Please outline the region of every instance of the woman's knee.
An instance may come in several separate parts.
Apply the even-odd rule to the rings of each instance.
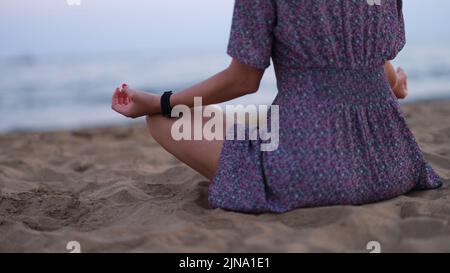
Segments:
[[[147,128],[150,134],[153,135],[154,135],[155,131],[156,126],[157,127],[158,120],[159,118],[157,117],[161,115],[152,115],[154,116],[147,115],[146,118],[146,122]]]
[[[152,127],[151,118],[151,117],[152,116],[148,115],[146,117],[146,122],[147,128],[151,134]]]
[[[160,114],[154,115],[146,115],[146,122],[149,133],[155,138],[161,135],[164,135],[171,132],[171,127],[174,121],[173,119],[169,119],[165,117]],[[210,105],[211,109],[213,109],[216,114],[219,113],[222,115],[222,119],[224,132],[226,131],[227,117],[222,111],[221,108],[215,105]],[[195,108],[191,108],[191,122],[192,126],[195,122],[201,122],[203,126],[203,124],[207,122],[210,118],[203,117],[201,121],[196,121],[193,114]],[[202,115],[206,107],[201,107]]]
[[[150,115],[152,116],[147,115],[146,120],[147,128],[151,136],[158,141],[161,138],[167,138],[167,135],[170,134],[172,122],[172,120],[168,119],[168,118],[161,115]]]

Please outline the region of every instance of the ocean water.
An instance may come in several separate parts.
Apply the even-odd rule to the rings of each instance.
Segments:
[[[183,89],[216,73],[228,66],[230,59],[225,53],[233,10],[233,0],[130,0],[126,1],[110,0],[81,0],[79,5],[69,5],[67,0],[0,0],[0,73],[0,132],[20,130],[47,130],[112,125],[131,122],[110,110],[110,97],[115,88],[125,82],[136,88],[154,92]],[[407,0],[403,6],[407,29],[408,45],[395,62],[405,68],[410,77],[410,94],[405,103],[421,100],[450,98],[450,28],[444,26],[450,25],[450,0]],[[276,94],[276,83],[273,70],[269,69],[266,73],[258,93],[235,100],[231,103],[256,104],[270,104]]]
[[[115,113],[110,108],[111,95],[116,87],[125,82],[134,87],[151,92],[159,93],[168,90],[180,90],[207,78],[227,67],[231,58],[219,50],[174,52],[169,50],[151,54],[143,52],[119,52],[104,54],[89,54],[71,55],[67,54],[51,55],[21,55],[0,58],[0,81],[3,85],[0,89],[0,132],[24,130],[48,130],[113,125],[131,122]],[[410,96],[401,103],[406,103],[424,100],[450,99],[450,48],[444,44],[440,45],[407,47],[398,57],[395,62],[405,68],[409,76]],[[266,72],[259,92],[230,102],[234,104],[270,104],[276,95],[276,81],[273,70],[269,68]]]

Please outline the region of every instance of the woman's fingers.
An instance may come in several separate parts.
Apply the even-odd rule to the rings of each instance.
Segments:
[[[399,67],[397,70],[397,74],[400,76],[402,80],[406,80],[407,79],[407,75],[403,68]]]
[[[130,109],[131,95],[128,93],[132,91],[130,90],[129,90],[127,85],[125,84],[124,84],[120,87],[116,88],[112,98],[112,109],[121,114],[125,116],[129,117]]]
[[[121,105],[125,104],[125,101],[126,93],[122,91],[123,92],[120,92],[119,98],[119,102]]]
[[[119,102],[119,98],[120,92],[119,88],[116,88],[116,89],[112,97],[112,105],[114,106],[118,104]]]
[[[403,79],[404,83],[405,89],[408,89],[408,77],[405,71],[400,67],[399,68],[399,73],[403,76],[404,80]]]
[[[397,71],[398,74],[402,84],[403,84],[404,88],[407,89],[407,80],[408,78],[406,73],[400,66]]]
[[[403,99],[407,97],[408,93],[408,89],[407,76],[405,71],[400,67],[396,70],[397,77],[397,81],[398,81],[396,89],[396,96],[401,99]]]
[[[120,108],[121,104],[119,103],[120,99],[120,93],[121,93],[119,88],[116,88],[116,89],[113,95],[112,100],[112,109],[117,112],[121,114],[122,114],[122,112]]]
[[[126,84],[122,84],[122,88],[123,98],[124,99],[123,102],[125,105],[129,105],[128,104],[130,100],[128,93],[128,86]]]

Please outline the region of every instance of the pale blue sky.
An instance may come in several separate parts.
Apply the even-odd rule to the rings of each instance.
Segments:
[[[0,55],[5,56],[20,54],[100,52],[127,50],[158,51],[170,48],[178,49],[185,48],[210,49],[217,52],[224,51],[227,42],[232,12],[233,0],[101,0],[82,0],[81,6],[68,6],[65,0],[0,0],[0,34],[2,38],[0,45]],[[404,0],[404,11],[407,22],[408,39],[410,43],[441,43],[450,41],[450,0]]]

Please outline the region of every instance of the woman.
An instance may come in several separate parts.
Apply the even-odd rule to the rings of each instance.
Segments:
[[[157,95],[136,91],[125,85],[114,93],[112,106],[115,111],[132,118],[146,116],[149,132],[166,150],[210,180],[209,201],[212,206],[230,210],[253,213],[268,212],[283,212],[302,207],[334,205],[357,205],[389,199],[416,189],[431,189],[441,186],[440,179],[425,160],[412,134],[408,128],[395,95],[403,99],[407,93],[406,76],[402,70],[395,72],[389,61],[395,58],[405,43],[404,25],[401,0],[385,0],[376,5],[367,0],[339,1],[317,0],[236,0],[230,39],[227,52],[233,59],[228,68],[203,82],[162,99]],[[176,120],[161,115],[161,111],[176,105],[193,106],[193,97],[202,97],[204,105],[224,102],[257,91],[265,69],[270,65],[272,57],[277,79],[278,93],[272,105],[279,105],[279,147],[273,152],[260,151],[261,140],[251,141],[226,140],[176,141],[171,137],[171,126]]]

